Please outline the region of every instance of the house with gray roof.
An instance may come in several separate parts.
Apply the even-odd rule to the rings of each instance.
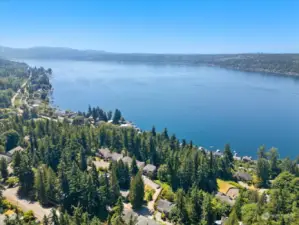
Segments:
[[[122,160],[124,163],[129,165],[129,167],[132,163],[133,159],[131,157],[127,156],[126,156],[122,158]],[[145,166],[145,163],[140,161],[136,160],[137,167],[140,168]]]
[[[105,160],[106,161],[107,161],[111,160],[112,156],[112,155],[111,151],[107,148],[102,148],[101,150],[100,148],[96,154],[97,156]]]
[[[137,166],[139,168],[143,168],[145,166],[145,162],[143,162],[136,160]]]
[[[237,172],[236,172],[233,177],[237,179],[239,181],[251,182],[252,180],[252,176],[249,174],[245,172],[239,172],[241,171]]]
[[[12,149],[6,153],[8,156],[12,157],[15,152],[20,151],[24,151],[24,149],[20,146],[18,146]]]
[[[8,164],[9,163],[13,160],[12,159],[10,156],[3,154],[0,153],[0,158],[5,158]]]
[[[143,173],[144,175],[152,178],[156,176],[157,168],[156,166],[151,164],[147,164],[143,169]]]
[[[119,153],[113,152],[111,155],[111,160],[114,161],[118,161],[122,159],[123,157],[123,155]]]
[[[156,204],[156,209],[160,212],[166,214],[164,215],[169,215],[169,214],[174,206],[174,204],[173,203],[163,199],[161,199],[157,201]]]
[[[122,160],[124,163],[129,165],[129,167],[132,163],[133,159],[131,157],[127,156],[126,156],[122,158]]]
[[[234,205],[235,201],[233,199],[226,195],[220,192],[219,192],[214,196],[221,201],[226,203],[232,206]]]

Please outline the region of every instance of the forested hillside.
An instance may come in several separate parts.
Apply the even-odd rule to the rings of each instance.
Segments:
[[[0,58],[0,108],[4,108],[9,107],[11,103],[11,99],[14,93],[21,87],[22,83],[28,77],[27,66],[26,64],[13,62],[12,61],[4,60]]]

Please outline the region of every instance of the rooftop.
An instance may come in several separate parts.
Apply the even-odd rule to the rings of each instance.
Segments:
[[[156,170],[156,166],[155,166],[151,164],[147,164],[143,169],[143,171],[150,172],[155,172]]]
[[[228,196],[220,192],[218,192],[215,196],[216,198],[223,202],[225,202],[232,206],[233,204],[234,206],[235,201]]]
[[[166,200],[161,199],[157,201],[157,210],[164,213],[170,213],[171,210],[174,206],[174,204]]]
[[[20,146],[18,146],[14,148],[7,152],[8,155],[11,156],[17,151],[23,151],[24,149]]]
[[[252,178],[250,174],[243,172],[238,171],[238,172],[235,173],[234,176],[237,180],[250,181],[252,181]]]

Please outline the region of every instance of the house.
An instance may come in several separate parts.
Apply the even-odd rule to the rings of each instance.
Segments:
[[[12,159],[10,156],[3,154],[0,153],[0,158],[5,158],[8,164],[9,163],[13,160]]]
[[[127,156],[126,156],[122,158],[122,160],[124,163],[129,165],[129,167],[132,163],[133,159],[131,157]],[[145,163],[140,161],[136,160],[137,167],[140,168],[144,167]]]
[[[139,215],[131,209],[129,209],[125,208],[123,212],[122,217],[125,223],[128,224],[132,218],[134,224],[137,225],[160,225],[159,223],[154,220],[144,216],[140,215]]]
[[[229,189],[226,193],[227,196],[234,200],[235,199],[238,197],[239,193],[240,192],[238,188],[233,187],[229,188]]]
[[[112,159],[112,154],[108,148],[101,148],[103,149],[99,149],[97,154],[96,155],[101,158],[105,160],[106,161],[108,161]]]
[[[7,152],[7,155],[11,157],[12,157],[15,152],[20,151],[24,151],[24,149],[20,146],[18,146],[14,148]]]
[[[147,217],[141,215],[139,216],[138,216],[136,225],[159,225],[161,224],[156,221]]]
[[[243,156],[245,157],[242,157],[242,161],[245,162],[251,162],[252,161],[252,157],[247,156]]]
[[[122,159],[123,157],[123,155],[119,153],[113,152],[111,155],[111,160],[114,161],[118,161]]]
[[[143,168],[145,166],[145,162],[143,162],[136,160],[137,166],[139,168]]]
[[[129,167],[132,163],[133,159],[131,157],[127,156],[126,156],[122,158],[122,160],[124,163],[129,165]]]
[[[162,199],[158,200],[156,203],[156,207],[159,212],[163,213],[167,216],[168,216],[174,206],[174,204],[166,200]]]
[[[226,203],[232,206],[234,205],[235,201],[233,199],[226,195],[220,192],[216,192],[218,193],[214,196],[221,201]]]
[[[250,174],[244,172],[240,172],[240,171],[234,174],[234,178],[235,178],[240,181],[251,182],[252,180],[252,178]]]
[[[222,157],[223,155],[222,151],[221,153],[220,150],[219,149],[214,152],[213,153],[214,156],[217,157]]]
[[[157,170],[156,166],[155,166],[151,164],[147,164],[143,169],[143,174],[147,176],[153,178],[151,177],[155,177]]]

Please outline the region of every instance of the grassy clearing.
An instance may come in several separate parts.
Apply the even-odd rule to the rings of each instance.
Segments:
[[[225,192],[226,194],[228,190],[233,187],[237,187],[236,186],[231,184],[231,181],[226,181],[219,179],[217,179],[218,191],[225,194]]]

